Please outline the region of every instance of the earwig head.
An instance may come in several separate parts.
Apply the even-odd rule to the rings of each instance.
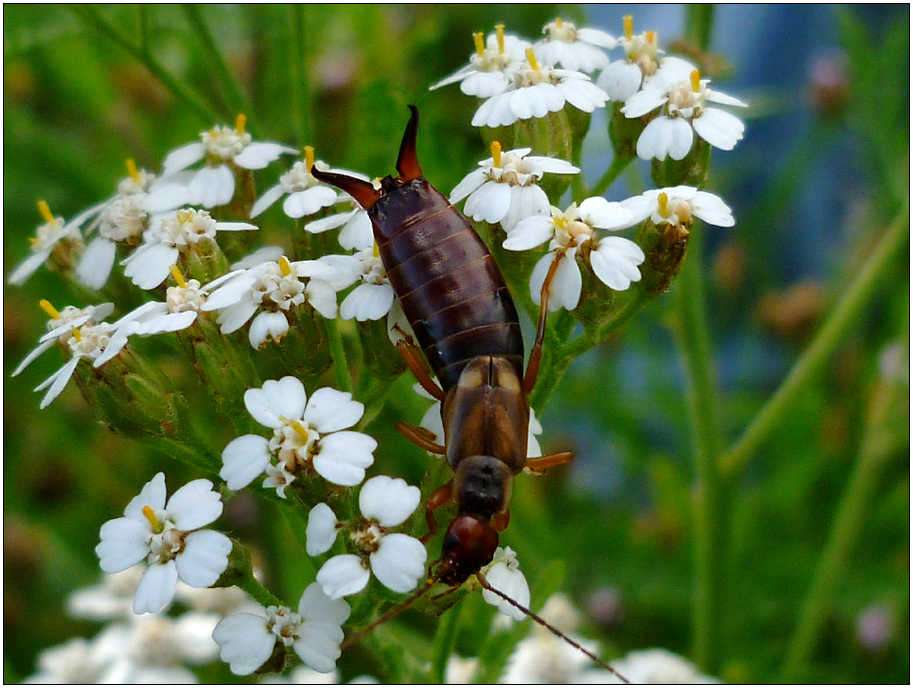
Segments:
[[[389,176],[381,180],[381,189],[378,189],[370,182],[347,175],[319,170],[316,165],[311,167],[311,174],[318,180],[336,187],[349,194],[365,209],[369,209],[385,194],[398,187],[424,177],[417,156],[416,145],[419,116],[418,109],[413,105],[409,105],[412,114],[403,137],[396,166],[400,176],[395,179]]]
[[[490,519],[464,513],[459,515],[451,522],[444,539],[441,558],[438,563],[437,579],[448,585],[460,585],[470,576],[492,561],[499,539],[498,533],[489,523]]]

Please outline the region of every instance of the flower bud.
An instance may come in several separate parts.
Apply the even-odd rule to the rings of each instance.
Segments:
[[[644,251],[646,258],[641,267],[642,279],[640,285],[651,299],[667,290],[679,272],[686,255],[690,230],[683,224],[672,225],[664,223],[658,227],[648,218],[638,233],[636,241]]]
[[[609,114],[609,120],[608,125],[609,137],[616,155],[625,158],[632,159],[636,158],[636,147],[637,141],[646,126],[656,115],[658,111],[654,111],[640,118],[628,118],[621,112],[624,102],[613,102]]]
[[[206,238],[189,245],[188,250],[181,253],[183,271],[189,278],[198,280],[201,284],[205,284],[229,272],[229,263],[216,241]]]
[[[392,343],[387,333],[387,317],[376,320],[354,321],[362,346],[362,360],[375,379],[390,380],[399,376],[405,370],[405,364],[398,350]]]

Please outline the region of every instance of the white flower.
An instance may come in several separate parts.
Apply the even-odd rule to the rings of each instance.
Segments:
[[[250,218],[255,218],[275,203],[282,195],[287,195],[283,205],[283,211],[289,218],[296,219],[313,214],[324,208],[339,203],[342,197],[337,190],[319,181],[310,173],[315,164],[313,147],[305,146],[305,160],[295,162],[291,170],[280,177],[279,183],[266,191],[258,198],[251,209]],[[368,177],[351,171],[333,170],[352,176],[368,181]],[[317,161],[316,165],[322,170],[330,171],[330,168],[321,161]]]
[[[606,67],[609,63],[609,58],[602,48],[613,49],[619,41],[603,31],[587,28],[577,29],[575,25],[569,22],[564,22],[560,17],[544,26],[543,31],[547,37],[534,46],[535,53],[542,62],[548,65],[560,65],[565,69],[589,73]]]
[[[632,212],[619,203],[607,201],[599,196],[583,200],[579,207],[574,203],[563,213],[553,206],[551,216],[533,216],[519,223],[502,245],[509,250],[528,250],[549,240],[549,252],[535,265],[530,282],[532,300],[538,305],[540,301],[541,289],[553,261],[558,258],[559,262],[550,286],[548,310],[557,310],[562,307],[572,310],[578,306],[582,285],[582,277],[575,259],[578,248],[590,243],[589,261],[593,272],[604,284],[617,291],[626,290],[632,282],[640,280],[641,276],[638,266],[646,259],[639,246],[628,239],[610,236],[597,240],[595,230],[601,229],[613,231],[635,224]]]
[[[201,142],[188,144],[170,152],[163,161],[162,182],[146,201],[151,212],[161,212],[174,209],[183,205],[198,205],[207,208],[228,204],[235,195],[235,167],[249,170],[262,169],[285,153],[298,153],[296,149],[273,142],[253,142],[249,133],[245,132],[246,117],[239,114],[235,127],[219,126],[201,134]],[[184,173],[187,168],[205,159],[206,166],[190,173]]]
[[[328,255],[321,257],[319,261],[327,264],[338,270],[340,275],[339,279],[331,283],[334,289],[342,290],[356,282],[361,283],[346,296],[339,308],[339,315],[344,320],[356,319],[360,322],[367,320],[377,320],[389,314],[395,295],[387,276],[382,262],[373,245],[350,255]]]
[[[237,676],[252,674],[269,659],[277,642],[287,647],[291,646],[305,664],[320,673],[332,672],[341,653],[340,645],[344,637],[341,625],[349,618],[350,606],[343,600],[327,598],[318,583],[311,583],[305,590],[299,602],[297,614],[286,607],[271,606],[256,613],[243,613],[223,619],[212,632],[212,637],[220,647],[220,656]]]
[[[183,209],[164,215],[156,216],[144,234],[144,243],[120,264],[126,266],[125,273],[138,287],[145,289],[152,289],[159,286],[169,275],[171,266],[176,264],[181,254],[194,251],[197,244],[205,241],[214,242],[217,231],[232,231],[257,230],[256,226],[248,223],[238,222],[216,222],[206,210]]]
[[[244,397],[245,405],[255,420],[274,431],[271,440],[255,435],[245,435],[230,442],[222,452],[223,467],[219,474],[233,491],[248,485],[269,467],[273,456],[293,475],[300,469],[312,469],[328,481],[338,485],[353,486],[363,481],[365,469],[372,464],[377,442],[366,434],[347,430],[361,419],[364,409],[363,404],[353,400],[351,394],[326,387],[318,390],[308,400],[303,384],[295,378],[288,376],[276,381],[266,381],[262,387],[247,390]],[[274,472],[270,486],[284,488],[288,481],[280,482]]]
[[[372,224],[367,212],[354,199],[350,199],[351,209],[347,211],[309,222],[304,227],[306,231],[316,234],[341,227],[338,239],[341,246],[347,250],[371,248],[374,243],[374,238]],[[349,199],[348,193],[340,196]],[[347,174],[356,175],[350,172]]]
[[[682,657],[662,648],[656,648],[631,652],[623,658],[612,662],[612,667],[632,684],[713,684],[721,682],[717,678],[701,674],[696,666]],[[605,682],[618,683],[617,677],[612,678],[605,672],[598,673],[605,678]]]
[[[77,279],[88,288],[100,289],[105,285],[115,262],[117,242],[133,242],[147,229],[150,215],[146,208],[146,197],[158,180],[154,174],[137,169],[133,160],[128,158],[127,165],[129,176],[120,181],[116,195],[92,209],[97,216],[86,231],[86,237],[97,229],[99,234],[88,245],[80,260],[76,270]]]
[[[95,550],[103,570],[108,573],[122,571],[144,560],[149,564],[135,595],[134,613],[159,612],[172,601],[178,579],[193,587],[209,587],[215,583],[227,567],[232,541],[222,533],[201,529],[221,516],[222,506],[219,493],[212,490],[212,482],[204,479],[194,480],[177,490],[166,503],[165,475],[159,472],[126,507],[123,517],[109,521],[102,526],[100,533],[101,541]]]
[[[491,586],[501,592],[528,609],[530,602],[530,590],[524,575],[520,572],[516,554],[510,547],[503,548],[498,547],[495,552],[492,561],[481,569],[481,573]],[[524,620],[527,616],[515,606],[489,590],[483,589],[482,594],[485,601],[489,604],[496,607],[499,612],[518,621]]]
[[[363,518],[359,526],[349,534],[360,554],[342,554],[331,558],[318,570],[317,579],[327,595],[334,599],[360,592],[368,583],[371,571],[382,584],[395,592],[403,593],[414,589],[418,581],[424,574],[427,554],[423,544],[417,539],[402,533],[389,533],[388,529],[401,525],[412,513],[419,504],[421,496],[418,488],[406,484],[403,480],[381,475],[367,481],[360,492],[359,505]],[[319,541],[312,546],[309,539],[308,551],[326,551],[332,544],[329,535],[335,516],[330,509],[312,511],[309,520],[308,533]],[[318,521],[313,525],[309,522],[313,519]]]
[[[638,35],[633,34],[633,18],[629,14],[623,18],[625,35],[617,41],[624,48],[625,58],[611,63],[604,69],[596,80],[596,84],[606,92],[612,101],[625,101],[639,91],[645,79],[649,80],[658,70],[662,61],[658,57],[660,52],[656,31],[648,31]]]
[[[474,33],[475,53],[470,56],[470,64],[462,68],[452,75],[429,88],[433,90],[452,83],[460,82],[460,90],[467,95],[483,98],[487,98],[507,90],[513,82],[513,74],[524,62],[526,49],[532,47],[530,43],[515,36],[505,34],[504,25],[498,24],[495,33],[488,36],[487,41],[483,41],[483,33]]]
[[[732,114],[719,109],[707,106],[707,102],[742,107],[748,107],[742,101],[707,88],[708,79],[701,80],[698,70],[693,70],[688,79],[671,82],[667,85],[658,87],[648,86],[628,99],[621,111],[627,118],[636,118],[647,114],[658,108],[662,108],[662,113],[647,124],[637,141],[637,155],[646,161],[652,158],[663,160],[668,156],[675,160],[682,160],[691,150],[695,133],[714,147],[730,151],[742,137],[745,125]]]
[[[501,224],[505,231],[510,232],[520,220],[535,214],[548,214],[550,205],[547,195],[537,184],[546,173],[559,174],[577,174],[580,169],[563,160],[541,156],[528,156],[532,148],[515,149],[502,154],[500,144],[496,141],[491,144],[492,157],[480,162],[478,168],[465,177],[452,191],[449,200],[454,204],[465,198],[464,213],[475,220]]]
[[[599,107],[604,107],[608,97],[604,91],[590,81],[589,77],[579,72],[539,65],[531,47],[526,50],[527,61],[514,72],[512,85],[506,90],[494,95],[483,102],[474,115],[471,125],[493,127],[510,125],[519,120],[544,117],[549,113],[562,110],[567,103],[584,112],[590,113]]]
[[[620,203],[632,213],[633,225],[650,218],[654,225],[670,224],[674,226],[679,224],[690,225],[695,217],[715,226],[730,227],[736,224],[730,209],[717,195],[688,186],[678,186],[649,190],[640,195],[625,200]]]
[[[249,329],[249,340],[253,348],[264,346],[268,336],[278,340],[289,328],[288,318],[292,310],[306,301],[324,317],[332,319],[338,314],[336,291],[327,280],[339,279],[339,271],[327,264],[316,261],[291,262],[283,256],[277,261],[268,261],[250,268],[234,271],[206,285],[211,292],[205,304],[200,307],[204,311],[220,311],[217,320],[223,333],[229,334],[239,329],[260,311]],[[300,277],[312,277],[305,284]]]
[[[59,246],[64,254],[76,247],[82,247],[82,237],[79,227],[95,209],[91,208],[73,219],[68,223],[64,223],[63,218],[54,217],[45,201],[39,201],[38,206],[45,223],[37,228],[35,238],[30,239],[32,255],[19,264],[15,270],[9,276],[7,281],[11,284],[21,285],[42,265],[49,260]]]

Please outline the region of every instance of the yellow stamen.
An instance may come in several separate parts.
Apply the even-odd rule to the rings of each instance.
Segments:
[[[556,17],[555,21],[556,27],[560,29],[563,25],[563,21],[560,17]]]
[[[503,54],[505,49],[504,46],[504,40],[505,36],[504,31],[504,24],[495,24],[498,46],[500,54]]]
[[[76,339],[77,343],[82,341],[81,333],[79,329],[75,328],[73,328],[71,332],[72,336]]]
[[[126,161],[126,165],[128,173],[131,178],[134,182],[139,182],[140,178],[134,159],[128,158]]]
[[[375,241],[373,245],[373,257],[378,259],[379,255],[379,247],[376,241]]]
[[[497,141],[493,141],[491,145],[491,150],[493,161],[493,166],[497,168],[501,167],[501,157],[502,149],[501,144]]]
[[[142,512],[152,526],[154,533],[161,533],[164,528],[160,521],[158,520],[152,507],[147,505],[143,507]]]
[[[186,287],[186,283],[180,271],[176,265],[171,265],[169,269],[177,284],[180,288],[185,289]]]
[[[661,193],[658,195],[659,213],[662,217],[668,217],[668,197],[666,193]]]
[[[46,201],[42,199],[38,201],[37,205],[40,213],[42,217],[46,223],[54,223],[55,219]]]
[[[300,421],[296,420],[290,424],[295,431],[303,440],[307,441],[309,438],[307,429],[304,427]]]
[[[625,36],[627,40],[631,40],[633,33],[633,15],[625,15],[623,18]]]
[[[484,43],[484,36],[483,32],[477,32],[473,34],[473,38],[476,52],[479,57],[483,57],[484,53],[485,44]]]
[[[52,305],[48,300],[42,299],[39,303],[41,308],[50,318],[55,320],[60,318],[60,314]]]
[[[235,128],[238,134],[241,135],[244,133],[247,119],[245,115],[242,113],[237,116]]]
[[[649,45],[655,45],[657,42],[657,31],[646,31],[646,40]]]
[[[314,148],[311,146],[304,146],[305,156],[305,162],[307,171],[310,172],[314,165]]]
[[[525,52],[526,57],[529,64],[531,68],[535,71],[540,71],[540,68],[535,57],[534,52],[532,48],[527,48]]]
[[[286,256],[281,256],[278,262],[278,264],[283,275],[283,276],[287,277],[293,273],[292,269],[289,261]]]
[[[690,79],[693,92],[697,93],[700,92],[700,74],[698,70],[693,70],[690,75]]]

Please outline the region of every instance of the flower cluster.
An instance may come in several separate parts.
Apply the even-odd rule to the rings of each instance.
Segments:
[[[350,620],[368,627],[371,605],[344,600],[360,594],[375,600],[430,588],[427,543],[436,530],[430,522],[436,499],[401,478],[368,472],[387,465],[374,455],[385,448],[369,432],[401,362],[392,340],[412,336],[374,238],[371,216],[355,199],[317,179],[332,169],[316,158],[312,146],[283,173],[267,169],[299,149],[279,143],[254,141],[241,114],[233,126],[217,125],[167,154],[158,173],[138,169],[131,159],[114,195],[65,221],[39,202],[42,219],[30,255],[8,277],[20,285],[43,264],[99,296],[97,305],[58,309],[42,300],[49,328],[13,373],[17,376],[52,347],[61,350],[66,362],[37,387],[43,409],[61,394],[71,378],[108,425],[126,433],[167,438],[176,455],[210,477],[191,480],[167,495],[164,472],[157,472],[118,517],[101,525],[96,553],[105,574],[140,573],[131,591],[105,601],[121,613],[128,597],[132,613],[163,615],[182,590],[237,586],[254,598],[209,619],[205,657],[219,656],[235,674],[270,673],[299,660],[316,672],[333,673]],[[555,18],[536,43],[508,34],[500,24],[492,35],[475,34],[470,64],[431,88],[457,83],[464,93],[482,99],[470,124],[484,129],[486,157],[453,188],[449,199],[478,224],[512,289],[529,284],[530,298],[515,294],[526,307],[548,297],[548,311],[567,310],[585,325],[611,323],[613,298],[652,296],[675,276],[696,219],[724,228],[735,224],[729,207],[691,178],[665,177],[642,195],[610,201],[583,180],[579,145],[593,111],[608,105],[636,126],[636,153],[645,159],[682,161],[695,154],[695,139],[730,151],[745,129],[736,117],[711,105],[744,106],[741,101],[717,92],[686,60],[660,56],[655,32],[636,36],[628,17],[622,38]],[[246,546],[218,530],[224,501],[244,489],[287,513],[311,562],[297,607],[285,603],[258,581]],[[504,546],[467,586],[488,585],[528,608],[531,595],[514,551]],[[49,678],[63,655],[84,654],[81,678],[137,678],[91,643],[76,643],[47,658],[38,677]],[[183,352],[213,408],[190,408],[175,380],[157,366],[155,349]],[[409,438],[430,451],[444,447],[442,404],[435,403]],[[507,617],[524,618],[516,607],[486,588],[481,595]],[[538,458],[541,426],[530,410],[527,451]],[[202,434],[193,425],[211,411],[227,424]],[[356,172],[339,170],[383,195],[391,186]],[[255,245],[275,225],[282,230],[283,246]],[[502,505],[490,521],[502,528],[509,513]],[[112,319],[128,289],[136,297]],[[544,120],[546,134],[532,136],[534,120]],[[137,340],[157,336],[160,348]],[[620,47],[625,55],[613,62],[610,53]]]

